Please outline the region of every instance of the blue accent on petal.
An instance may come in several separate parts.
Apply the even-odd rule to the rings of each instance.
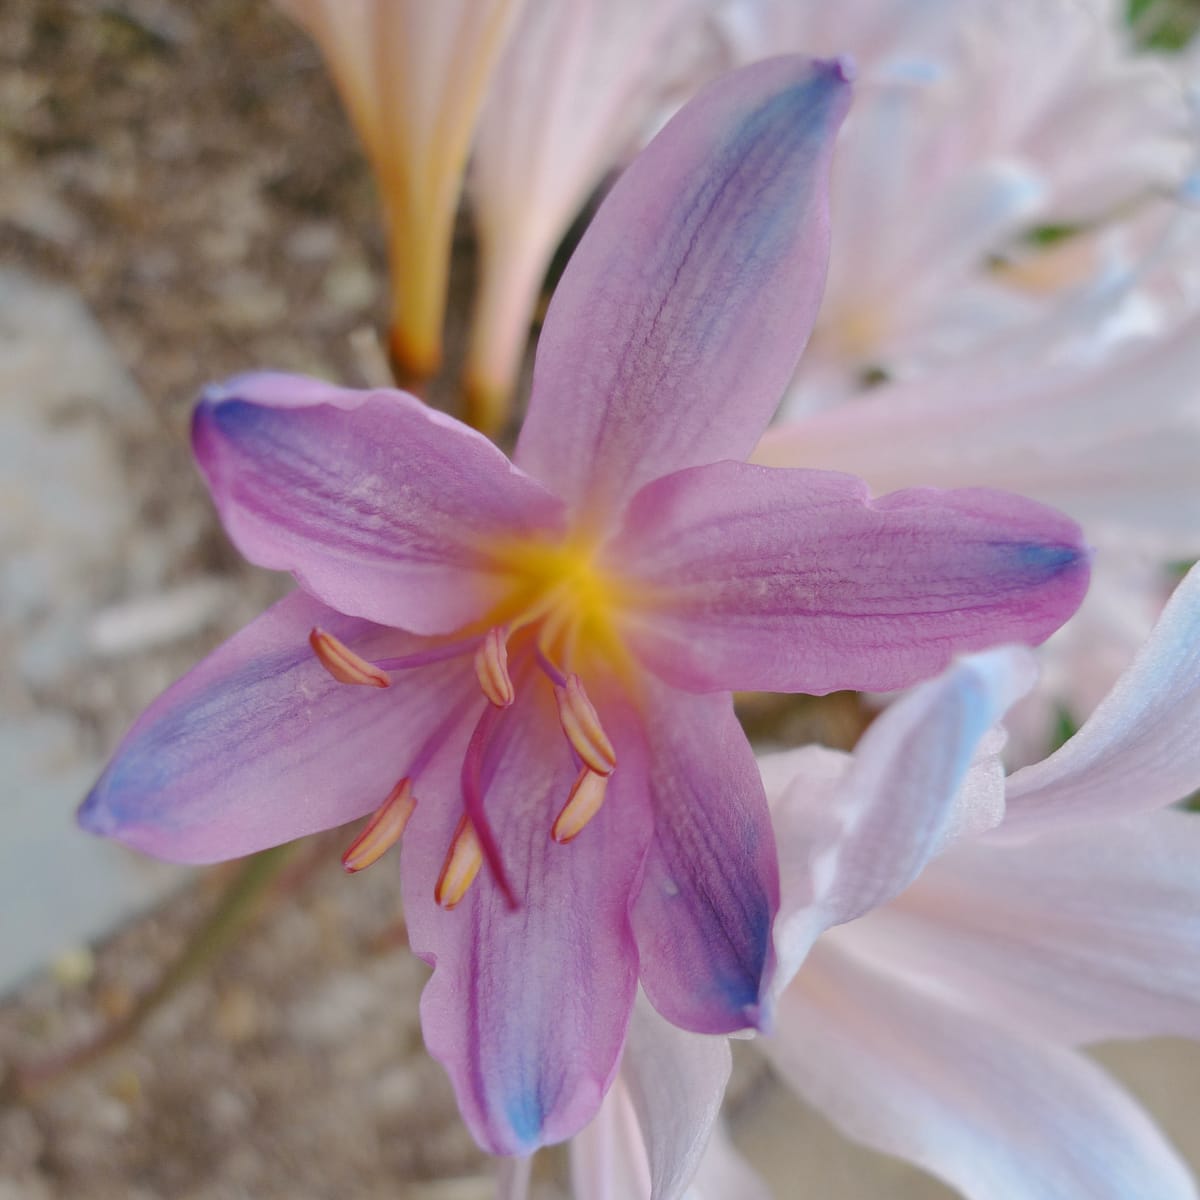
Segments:
[[[728,229],[729,257],[745,264],[744,284],[758,268],[766,277],[778,261],[787,256],[796,237],[796,212],[792,199],[809,189],[817,160],[827,147],[833,106],[841,103],[850,66],[839,60],[815,63],[816,70],[797,84],[774,95],[736,124],[710,160],[700,164],[689,210],[681,212],[675,233],[677,246],[665,249],[662,268],[682,275],[706,227]],[[720,338],[729,318],[728,305],[711,304],[692,313],[692,329],[697,343]],[[743,194],[747,178],[764,180],[765,198],[750,207]]]
[[[1061,544],[1025,543],[1009,547],[1022,567],[1038,578],[1052,578],[1069,570],[1085,565],[1088,555],[1077,546]]]
[[[131,731],[78,810],[77,822],[85,830],[103,836],[117,836],[139,827],[152,826],[162,830],[182,830],[197,818],[186,806],[171,803],[173,795],[194,776],[220,769],[218,749],[226,764],[237,761],[245,731],[254,729],[252,714],[263,702],[256,689],[263,679],[284,679],[289,672],[312,662],[306,643],[298,643],[297,647],[247,663],[195,693],[182,705],[153,706]]]
[[[208,418],[215,427],[227,436],[235,437],[262,425],[265,419],[269,419],[274,410],[239,399],[227,399],[215,403],[203,402],[197,412],[205,411]]]
[[[77,823],[84,831],[100,836],[112,836],[119,831],[121,824],[106,803],[106,788],[102,786],[107,778],[102,777],[89,793],[78,809],[76,816]]]
[[[546,1114],[539,1095],[535,1089],[526,1089],[512,1097],[504,1107],[505,1116],[515,1138],[525,1147],[531,1150],[541,1144],[541,1136]]]
[[[701,192],[697,201],[719,211],[722,207],[727,187],[735,190],[743,179],[756,176],[770,180],[771,189],[782,197],[791,188],[798,191],[814,170],[813,163],[827,142],[831,107],[844,86],[838,70],[832,68],[828,74],[816,74],[773,97],[737,125],[715,164],[705,168],[709,178],[708,196]],[[738,231],[746,260],[769,263],[794,240],[796,220],[792,206],[785,203],[756,206],[752,220],[740,220]],[[689,237],[693,229],[686,226],[680,232]],[[723,319],[723,309],[710,315]]]
[[[763,975],[766,971],[770,942],[772,914],[764,893],[756,888],[751,896],[743,897],[744,902],[749,901],[745,915],[746,921],[740,940],[741,957],[737,965],[744,969],[737,975],[726,974],[716,982],[731,1011],[746,1012],[748,1025],[758,1025],[758,1010],[762,996]]]

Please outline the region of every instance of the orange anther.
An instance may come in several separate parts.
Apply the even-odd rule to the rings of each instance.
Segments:
[[[386,673],[351,650],[336,637],[314,626],[309,636],[309,641],[314,653],[322,665],[334,679],[341,683],[385,688],[390,686],[390,679]]]
[[[598,715],[577,675],[573,674],[567,677],[565,685],[555,689],[560,720],[564,733],[582,760],[592,772],[604,776],[610,775],[616,765],[615,750],[600,722]]]
[[[483,853],[473,825],[465,815],[459,821],[434,891],[435,902],[444,909],[451,910],[459,903],[470,887],[479,871],[483,861]]]
[[[594,817],[602,806],[609,777],[594,772],[585,766],[580,772],[561,811],[552,826],[551,835],[555,842],[562,844],[572,841]]]
[[[354,873],[362,870],[374,863],[399,840],[414,810],[416,803],[410,779],[400,780],[372,816],[367,825],[342,856],[342,865],[347,872]]]
[[[515,690],[508,668],[507,644],[505,631],[498,627],[493,627],[488,632],[475,655],[475,670],[481,689],[488,700],[497,708],[507,708],[514,702]]]

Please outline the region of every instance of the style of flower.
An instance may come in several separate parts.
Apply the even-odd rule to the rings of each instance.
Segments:
[[[616,1071],[638,980],[662,1016],[688,1030],[718,1033],[761,1024],[772,973],[771,927],[778,900],[777,862],[762,782],[731,705],[730,690],[894,689],[939,669],[957,649],[1044,638],[1078,605],[1089,572],[1075,523],[1029,500],[985,490],[901,492],[875,501],[853,477],[744,464],[791,374],[818,305],[827,247],[826,181],[831,143],[850,96],[841,64],[782,57],[725,77],[680,112],[615,186],[572,258],[547,316],[515,464],[479,435],[397,391],[355,392],[297,377],[252,374],[208,391],[194,417],[195,452],[232,540],[251,561],[292,572],[301,586],[168,691],[136,724],[80,811],[83,825],[163,857],[199,862],[233,856],[345,822],[383,803],[344,861],[356,870],[400,840],[409,940],[436,969],[421,999],[425,1041],[451,1074],[466,1121],[485,1148],[512,1154],[573,1134],[595,1113]]]
[[[523,0],[277,0],[316,41],[374,169],[385,215],[393,309],[389,345],[393,363],[403,376],[421,380],[439,367],[452,235],[470,141],[489,80]]]

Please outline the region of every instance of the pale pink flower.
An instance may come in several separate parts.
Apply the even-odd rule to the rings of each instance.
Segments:
[[[1187,91],[1191,66],[1130,50],[1122,6],[1110,0],[853,0],[825,22],[811,5],[742,0],[758,17],[758,46],[838,40],[861,57],[860,92],[839,142],[833,179],[831,275],[812,344],[783,405],[784,422],[767,433],[756,460],[853,470],[881,490],[920,483],[992,483],[1059,503],[1080,519],[1097,551],[1098,577],[1077,622],[1045,650],[1041,697],[1018,717],[1020,752],[1047,747],[1054,722],[1034,728],[1034,712],[1065,711],[1078,723],[1132,654],[1161,603],[1160,570],[1147,565],[1122,578],[1122,565],[1135,555],[1169,561],[1200,554],[1200,391],[1193,385],[1199,366],[1200,221],[1187,209],[1197,152],[1195,107]],[[1035,226],[1082,221],[1095,223],[1089,233],[1040,249],[1024,240]],[[1096,639],[1116,629],[1124,635],[1095,655]]]
[[[1004,778],[985,728],[1029,682],[1019,657],[1000,651],[970,659],[897,703],[868,731],[853,757],[812,747],[764,761],[781,857],[783,894],[777,933],[781,991],[775,1035],[758,1042],[787,1082],[853,1138],[921,1165],[975,1200],[1193,1200],[1196,1186],[1179,1158],[1137,1103],[1076,1048],[1103,1039],[1200,1033],[1200,818],[1169,808],[1200,784],[1200,570],[1194,570],[1177,591],[1138,657],[1079,733],[1049,759]]]
[[[1044,304],[995,275],[988,263],[1035,226],[1095,219],[1178,182],[1191,162],[1190,128],[1183,87],[1163,61],[1130,52],[1114,5],[1093,0],[962,0],[850,0],[827,19],[827,6],[796,4],[788,0],[742,0],[757,22],[734,41],[745,56],[832,45],[860,59],[861,91],[840,139],[833,179],[833,238],[829,284],[809,353],[786,403],[786,412],[801,413],[824,407],[862,389],[864,374],[881,370],[894,377],[915,374],[981,343],[1002,330],[1040,317]]]

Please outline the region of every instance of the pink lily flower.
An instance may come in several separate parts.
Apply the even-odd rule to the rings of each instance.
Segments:
[[[703,20],[714,6],[712,0],[527,0],[489,91],[477,131],[467,185],[479,241],[478,281],[464,379],[473,424],[486,432],[504,426],[543,281],[557,244],[604,176],[646,142],[672,88],[693,90],[702,73],[711,74],[715,52],[704,54]]]
[[[1032,501],[986,490],[902,492],[876,501],[848,475],[762,468],[742,463],[775,408],[818,306],[827,247],[826,177],[833,138],[850,96],[842,65],[782,57],[725,77],[680,112],[615,186],[572,259],[552,303],[538,350],[533,398],[513,463],[480,435],[398,391],[355,392],[317,381],[265,373],[211,388],[195,412],[194,449],[231,539],[255,563],[292,572],[301,586],[168,691],[135,725],[80,811],[83,825],[165,858],[202,862],[239,855],[378,811],[344,861],[357,870],[400,839],[409,940],[436,968],[421,1001],[426,1044],[451,1074],[466,1121],[485,1148],[515,1154],[574,1133],[594,1114],[615,1073],[638,980],[661,1015],[687,1030],[715,1033],[761,1024],[773,967],[770,933],[778,898],[777,866],[762,782],[731,705],[730,689],[803,690],[898,687],[939,669],[957,649],[1046,637],[1078,605],[1089,571],[1076,524]]]
[[[1129,1200],[1195,1200],[1196,1183],[1148,1114],[1077,1048],[1101,1040],[1167,1035],[1200,1037],[1200,818],[1170,807],[1200,786],[1200,570],[1194,569],[1177,590],[1140,654],[1081,730],[1054,755],[1005,778],[995,755],[999,740],[978,736],[1031,681],[1008,651],[968,660],[898,703],[870,729],[853,758],[813,747],[764,760],[782,862],[783,898],[777,929],[780,997],[775,1035],[758,1043],[787,1082],[851,1137],[920,1165],[975,1200]]]
[[[281,5],[316,41],[375,172],[385,213],[393,310],[390,349],[394,364],[407,377],[422,379],[435,373],[439,365],[452,235],[470,141],[489,80],[523,0],[278,0]]]

